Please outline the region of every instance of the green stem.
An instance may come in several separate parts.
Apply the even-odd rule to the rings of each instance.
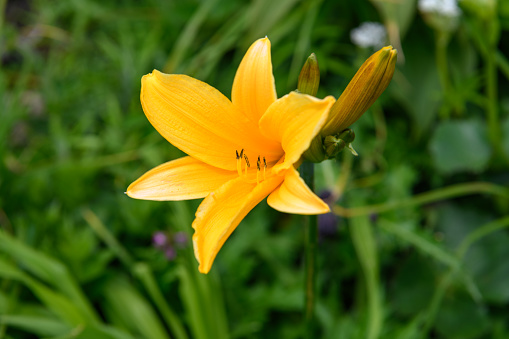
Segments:
[[[496,52],[496,57],[495,55],[497,65],[501,72],[505,75],[506,79],[509,79],[509,62],[505,56],[498,50]]]
[[[307,338],[315,338],[315,312],[316,276],[316,271],[317,241],[318,235],[317,220],[317,216],[305,216],[305,240],[306,244],[305,253],[305,274],[306,278],[305,287],[305,329]],[[312,191],[314,191],[314,163],[306,162],[301,165],[300,170],[301,176]]]
[[[382,298],[379,286],[379,281],[378,260],[376,242],[373,227],[366,215],[361,217],[353,218],[349,223],[349,230],[363,273],[366,287],[368,310],[368,318],[366,330],[366,338],[370,339],[374,339],[378,338],[382,328],[383,323]]]
[[[447,103],[447,99],[450,94],[450,90],[449,73],[447,59],[447,47],[449,40],[449,34],[442,32],[436,32],[435,43],[435,58],[438,70],[440,82],[444,96],[444,102],[441,107],[440,114],[442,119],[450,119],[450,108]]]
[[[500,146],[501,134],[498,113],[498,108],[497,104],[498,100],[497,95],[497,76],[496,53],[497,49],[494,45],[490,46],[491,51],[485,55],[485,74],[486,80],[487,108],[486,106],[489,133],[489,137],[496,155],[501,153]]]
[[[145,263],[136,263],[133,268],[133,272],[142,283],[154,303],[161,314],[162,317],[171,330],[175,339],[187,339],[189,338],[183,325],[178,315],[170,308],[163,295],[149,266]]]
[[[509,198],[509,189],[491,183],[481,182],[472,182],[470,183],[466,183],[454,185],[448,187],[435,190],[416,195],[408,199],[390,202],[383,204],[378,204],[354,208],[346,208],[339,206],[334,206],[333,211],[337,215],[348,218],[375,213],[381,213],[396,209],[420,205],[456,197],[473,194],[486,193],[502,197],[503,198]]]

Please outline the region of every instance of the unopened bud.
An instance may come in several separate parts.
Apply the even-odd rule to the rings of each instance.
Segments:
[[[319,163],[327,159],[326,155],[324,151],[323,139],[319,133],[312,141],[309,148],[303,153],[303,157],[310,162]]]
[[[344,140],[336,138],[335,136],[328,136],[324,138],[324,140],[323,144],[328,158],[333,158],[343,150],[346,146],[346,144]]]
[[[334,158],[342,151],[346,148],[350,150],[352,154],[357,155],[357,154],[351,145],[355,138],[355,134],[352,129],[347,129],[336,135],[330,135],[326,136],[323,140],[323,145],[327,158]]]
[[[339,132],[344,130],[360,118],[364,112],[368,109],[388,86],[394,73],[397,56],[397,51],[390,46],[381,49],[366,60],[357,72],[340,97],[332,107],[330,111],[328,120],[322,129],[321,134],[323,136],[334,135]]]
[[[317,59],[313,52],[308,58],[305,63],[300,73],[298,80],[298,91],[304,94],[315,96],[318,90],[320,80],[320,76],[318,64]]]

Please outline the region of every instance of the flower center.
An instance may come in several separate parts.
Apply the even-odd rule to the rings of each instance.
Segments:
[[[253,179],[248,179],[248,169],[251,168],[248,156],[244,152],[243,148],[240,153],[236,150],[237,169],[238,175],[242,178],[247,182],[252,183],[256,182],[258,185],[261,181],[266,180],[267,163],[265,156],[258,156],[257,163],[256,181]],[[245,163],[244,172],[242,171],[243,163]]]

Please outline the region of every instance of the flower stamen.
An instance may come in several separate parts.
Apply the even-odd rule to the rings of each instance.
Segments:
[[[248,158],[246,154],[244,154],[244,158],[247,166],[245,168],[245,175],[247,178],[247,173],[249,166],[250,168],[250,163]]]
[[[258,156],[257,163],[257,170],[256,179],[258,185],[259,183],[259,179],[260,169],[261,159],[260,161],[260,156]]]
[[[235,153],[236,151],[237,168],[237,171],[240,177],[241,175],[242,177],[242,160],[244,149],[242,149],[240,153],[240,155],[236,149]]]
[[[258,156],[256,166],[257,164],[256,181],[254,180],[253,175],[250,175],[248,180],[248,170],[251,165],[248,156],[244,152],[244,148],[239,153],[236,149],[236,161],[237,161],[236,165],[239,176],[249,183],[254,183],[255,181],[258,185],[261,182],[266,180],[267,176],[267,169],[268,165],[265,157],[260,155]],[[243,168],[243,161],[246,163],[245,168]],[[262,169],[263,165],[263,174],[261,173]]]
[[[263,179],[266,180],[266,175],[267,163],[265,157],[263,157],[264,168],[263,171]]]

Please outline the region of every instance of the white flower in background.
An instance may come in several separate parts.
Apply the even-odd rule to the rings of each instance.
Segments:
[[[429,14],[434,13],[448,17],[454,18],[460,16],[461,12],[460,8],[458,7],[457,0],[419,0],[418,5],[419,10],[424,14]]]
[[[350,37],[353,43],[358,46],[363,48],[372,47],[376,49],[385,46],[386,35],[387,35],[385,27],[381,23],[375,22],[364,22],[358,27],[354,29],[350,32]]]

